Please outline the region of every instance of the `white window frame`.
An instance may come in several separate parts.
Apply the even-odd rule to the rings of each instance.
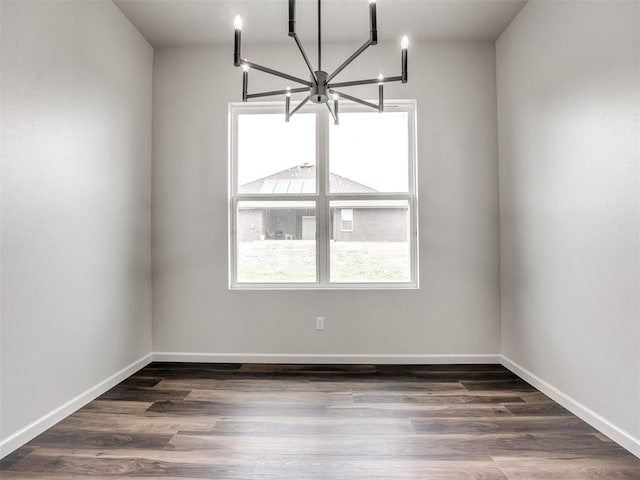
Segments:
[[[307,105],[301,109],[299,113],[316,113],[316,193],[294,194],[240,194],[237,190],[238,116],[244,114],[268,114],[281,113],[284,123],[284,114],[282,102],[229,103],[229,172],[228,195],[228,266],[229,288],[235,290],[331,290],[412,289],[419,289],[418,211],[416,119],[416,100],[389,100],[385,102],[385,112],[408,112],[408,191],[404,193],[329,193],[329,125],[330,117],[326,109],[315,105]],[[406,200],[409,206],[409,217],[410,279],[406,282],[330,282],[330,266],[329,251],[331,214],[329,206],[331,201],[371,200]],[[239,201],[314,201],[316,221],[316,281],[312,283],[293,283],[279,282],[269,283],[237,282],[237,237],[236,233],[237,207]],[[340,104],[340,113],[357,112],[370,112],[371,110],[356,104]]]

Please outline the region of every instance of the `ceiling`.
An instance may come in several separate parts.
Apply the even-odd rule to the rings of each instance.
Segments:
[[[243,19],[243,40],[255,42],[287,42],[287,0],[112,0],[149,42],[155,47],[192,46],[231,43],[233,39],[233,18],[239,13]],[[404,33],[412,39],[495,41],[528,0],[377,0],[378,31],[380,40],[399,40]],[[322,29],[323,41],[337,41],[366,40],[368,36],[368,0],[322,0]],[[297,31],[303,41],[315,39],[317,30],[317,2],[313,0],[297,0]]]

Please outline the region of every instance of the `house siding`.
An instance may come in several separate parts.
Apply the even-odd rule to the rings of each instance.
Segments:
[[[359,209],[353,208],[353,227],[352,231],[342,231],[341,226],[341,219],[342,209],[334,209],[332,216],[332,239],[336,241],[371,241],[404,242],[408,241],[408,221],[406,208],[361,208]]]
[[[263,220],[263,212],[260,208],[253,210],[241,210],[238,212],[237,233],[238,239],[240,242],[244,242],[260,240],[262,235],[264,235]]]

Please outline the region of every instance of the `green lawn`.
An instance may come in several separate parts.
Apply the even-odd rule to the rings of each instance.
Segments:
[[[316,282],[316,263],[315,240],[266,240],[240,243],[238,255],[238,282]],[[338,282],[401,282],[409,280],[409,257],[408,244],[401,242],[335,242],[330,243],[331,281]]]

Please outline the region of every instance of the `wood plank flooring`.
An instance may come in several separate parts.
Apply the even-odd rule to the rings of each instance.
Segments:
[[[188,479],[371,480],[379,479],[419,480],[640,480],[640,460],[499,365],[374,366],[370,365],[339,366],[153,363],[0,461],[1,480],[34,479],[50,480],[105,479]]]

